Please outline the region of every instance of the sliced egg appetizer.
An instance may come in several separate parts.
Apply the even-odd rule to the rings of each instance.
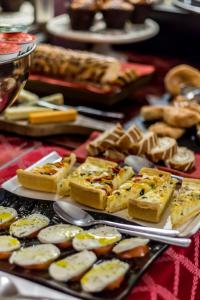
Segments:
[[[8,207],[0,206],[0,230],[4,230],[8,228],[13,221],[17,218],[17,211],[15,209]]]
[[[36,213],[20,219],[14,222],[10,227],[10,234],[14,236],[19,238],[28,237],[35,237],[39,231],[40,230],[45,227],[48,226],[49,222],[49,219],[45,216],[44,215]]]
[[[102,226],[102,227],[93,228],[87,231],[84,231],[77,234],[73,240],[72,244],[73,244],[74,249],[78,251],[86,250],[93,250],[96,254],[101,255],[103,255],[109,253],[112,249],[116,242],[117,242],[121,239],[121,235],[117,230],[116,228],[106,226]]]
[[[7,235],[3,235],[5,236],[0,236],[0,259],[5,259],[9,258],[13,251],[19,249],[21,245],[20,244],[20,243],[17,239]]]
[[[143,257],[149,252],[149,248],[147,244],[149,243],[149,239],[138,238],[136,237],[134,238],[125,239],[121,241],[114,247],[112,251],[116,254],[121,258],[125,259],[129,259],[139,257]]]
[[[91,251],[84,250],[84,251],[74,254],[69,256],[64,259],[58,261],[51,264],[49,270],[51,277],[58,281],[61,281],[66,282],[70,280],[79,280],[82,276],[93,264],[96,260],[97,259],[95,254]]]
[[[42,245],[38,245],[25,248],[22,248],[18,251],[13,252],[11,256],[9,261],[11,264],[15,264],[24,268],[31,269],[36,269],[40,270],[47,269],[52,262],[57,259],[60,255],[60,251],[55,245],[49,244],[44,244]]]
[[[58,247],[63,248],[67,248],[71,246],[72,244],[72,238],[77,234],[84,230],[83,229],[77,226],[75,226],[67,224],[57,224],[59,225],[54,225],[43,229],[39,232],[38,237],[39,241],[42,243],[49,243],[56,244]]]
[[[96,292],[100,292],[107,289],[112,290],[117,288],[120,287],[120,286],[124,279],[125,275],[129,268],[128,264],[117,259],[112,259],[114,260],[108,260],[96,265],[88,272],[82,277],[81,281],[81,285],[84,291],[93,293]]]

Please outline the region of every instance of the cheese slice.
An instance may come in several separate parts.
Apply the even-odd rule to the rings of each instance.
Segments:
[[[40,112],[44,112],[51,111],[50,109],[41,107],[27,106],[17,106],[15,107],[7,108],[4,113],[4,115],[5,119],[10,120],[19,120],[28,119],[29,114],[31,113]]]

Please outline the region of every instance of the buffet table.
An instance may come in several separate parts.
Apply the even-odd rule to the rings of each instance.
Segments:
[[[200,232],[199,232],[192,237],[192,242],[189,248],[169,247],[152,265],[141,279],[126,300],[157,299],[171,300],[176,299],[189,300],[187,299],[196,300],[200,298],[199,290],[200,268],[199,260]],[[1,145],[0,150],[1,163],[0,170],[0,182],[1,184],[6,180],[15,175],[16,169],[21,168],[25,168],[32,164],[44,156],[53,151],[57,151],[61,155],[69,154],[69,150],[65,148],[56,146],[49,146],[49,144],[36,143],[28,141],[25,142],[24,138],[1,134],[0,141]],[[43,295],[59,299],[75,299],[70,296],[64,296],[64,294],[53,292],[43,287],[33,284],[33,289],[34,295],[42,296]],[[24,290],[30,291],[31,283],[20,279],[15,280],[14,276],[13,278],[18,286],[23,282]],[[78,142],[77,145],[76,153],[80,157],[84,147],[78,147]]]

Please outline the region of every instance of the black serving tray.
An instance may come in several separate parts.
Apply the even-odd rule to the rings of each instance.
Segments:
[[[167,245],[158,242],[150,241],[150,252],[143,258],[134,259],[130,261],[126,261],[130,264],[130,269],[121,287],[113,291],[103,292],[95,294],[89,294],[82,291],[79,283],[75,282],[63,283],[58,282],[50,278],[48,271],[39,271],[27,270],[17,266],[12,265],[7,261],[2,260],[0,264],[0,270],[35,282],[82,299],[93,300],[120,300],[127,296],[128,294],[146,270],[151,264],[167,247]],[[8,207],[12,207],[16,209],[20,217],[22,217],[32,213],[41,213],[47,216],[50,220],[50,225],[61,223],[63,222],[55,213],[53,209],[53,201],[30,199],[16,195],[0,188],[0,205]],[[102,213],[96,213],[89,211],[95,218],[100,220],[105,218],[109,220],[121,222],[127,222],[116,216],[112,216]],[[29,246],[39,244],[38,239],[20,239],[22,246]],[[76,252],[72,249],[61,251],[61,258]],[[99,257],[98,261],[105,260],[115,257],[115,254],[110,254],[103,257]],[[1,232],[1,234],[8,234],[8,232]]]

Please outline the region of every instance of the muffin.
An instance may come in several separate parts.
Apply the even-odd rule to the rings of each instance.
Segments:
[[[72,0],[72,1],[68,6],[68,11],[67,9],[70,18],[71,24],[71,28],[74,30],[89,30],[93,23],[95,14],[97,9],[96,1],[94,0]]]
[[[126,23],[130,18],[134,8],[133,9],[133,5],[122,0],[108,0],[101,4],[101,11],[103,14],[105,22],[107,26],[107,28],[114,29],[123,29]]]
[[[145,22],[146,18],[148,18],[152,9],[151,7],[152,7],[153,2],[156,2],[153,0],[129,0],[129,3],[133,4],[135,9],[134,10],[132,13],[131,18],[132,23],[137,24],[142,24]]]

